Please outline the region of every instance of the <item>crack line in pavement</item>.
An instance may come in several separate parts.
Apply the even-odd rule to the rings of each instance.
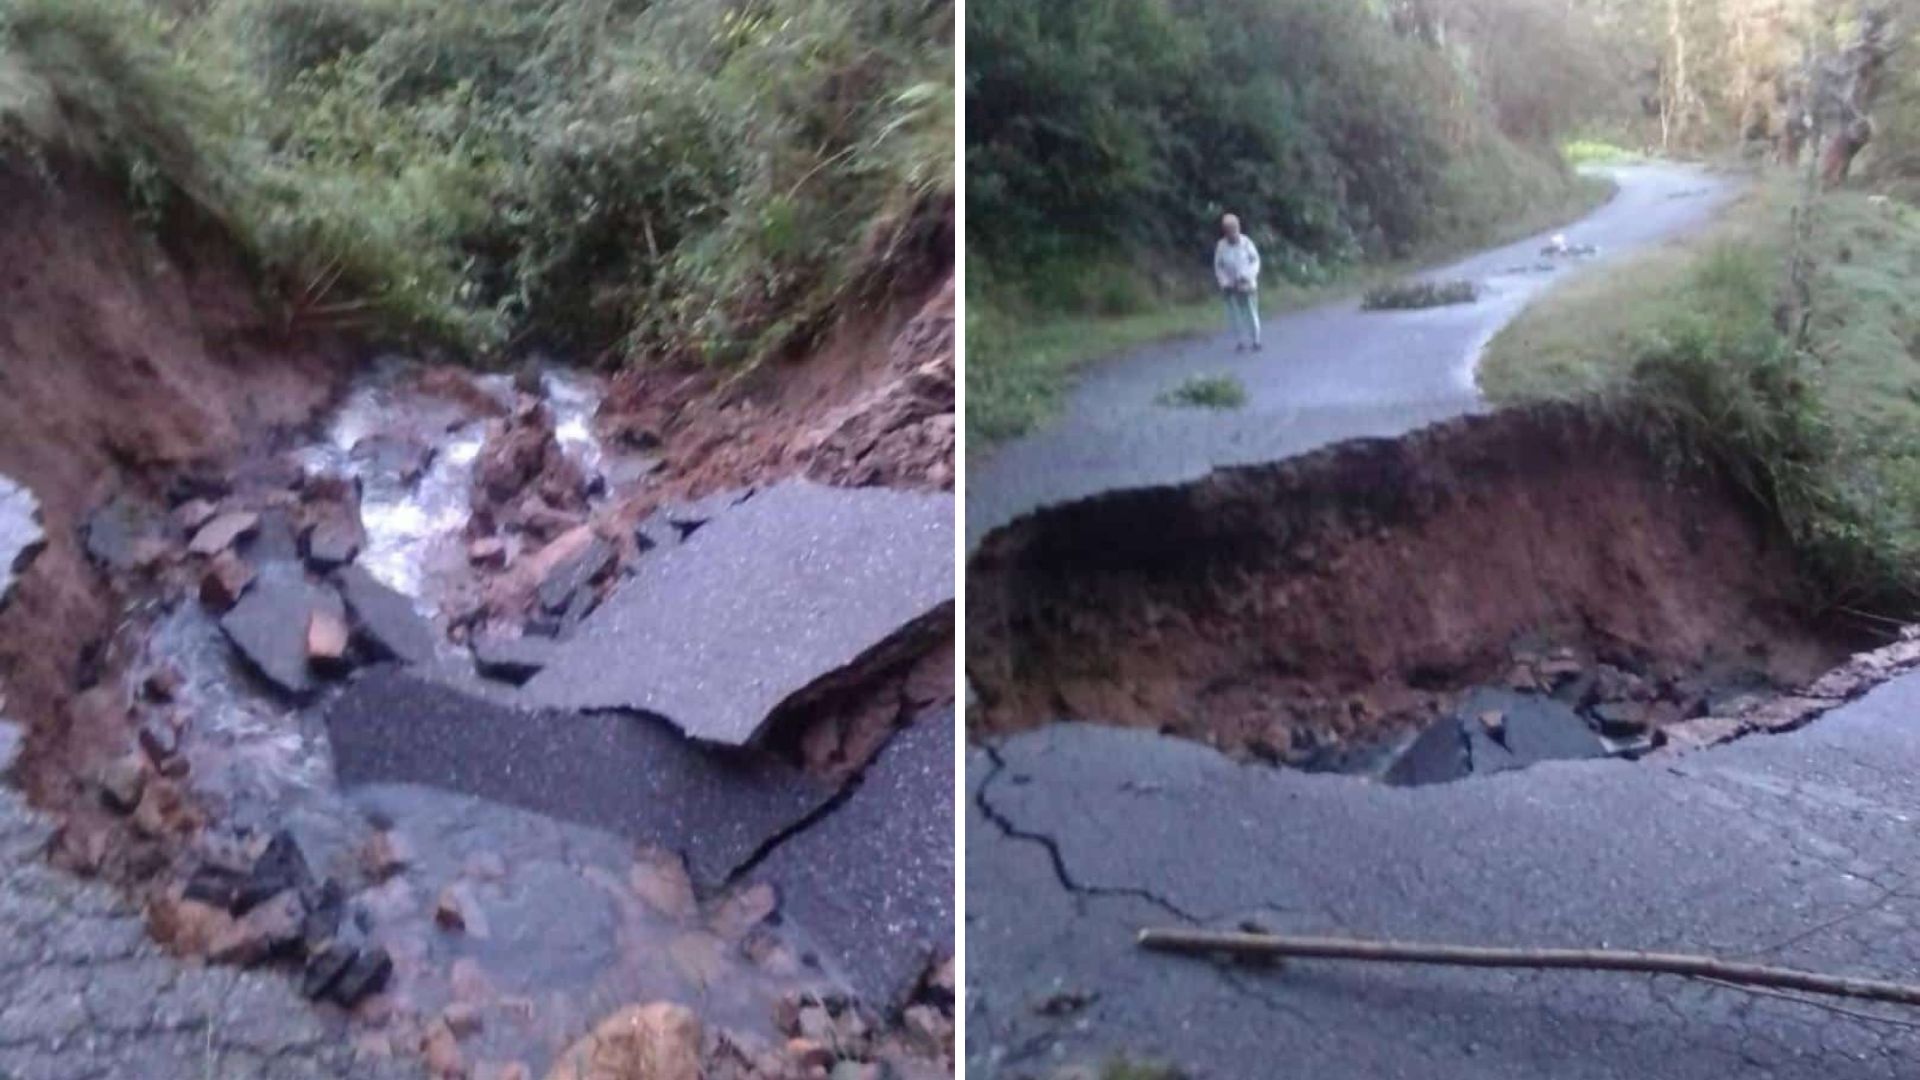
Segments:
[[[1076,881],[1067,869],[1064,857],[1055,839],[1043,834],[1024,831],[1017,827],[1011,819],[992,805],[987,796],[988,787],[1006,767],[996,748],[989,746],[984,749],[994,768],[980,784],[975,802],[982,814],[1009,838],[1037,844],[1047,852],[1055,875],[1063,888],[1076,895],[1096,897],[1126,897],[1145,901],[1190,924],[1203,925],[1211,921],[1186,911],[1177,905],[1148,890],[1128,887],[1084,885]]]
[[[810,830],[831,816],[847,803],[864,782],[866,769],[848,779],[834,795],[799,819],[783,828],[765,840],[729,872],[721,888],[732,887],[754,870],[784,844]]]

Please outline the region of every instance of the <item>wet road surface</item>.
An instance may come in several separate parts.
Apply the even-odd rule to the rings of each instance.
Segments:
[[[1419,275],[1428,280],[1468,278],[1483,285],[1482,297],[1473,304],[1412,311],[1363,312],[1358,298],[1268,319],[1261,353],[1236,354],[1227,333],[1158,345],[1090,369],[1073,392],[1061,416],[1042,430],[969,463],[967,530],[970,550],[987,533],[1035,509],[1111,490],[1187,481],[1216,467],[1278,460],[1351,438],[1393,436],[1481,408],[1473,369],[1486,344],[1532,300],[1556,283],[1657,245],[1703,225],[1740,190],[1733,181],[1686,165],[1652,164],[1611,169],[1620,191],[1607,205],[1561,231],[1570,245],[1595,245],[1593,257],[1551,260],[1552,271],[1537,270],[1546,233]],[[1229,411],[1158,406],[1153,399],[1192,376],[1235,375],[1247,388],[1247,405]]]

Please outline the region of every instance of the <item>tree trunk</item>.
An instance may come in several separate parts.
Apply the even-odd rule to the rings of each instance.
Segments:
[[[1882,72],[1890,55],[1892,37],[1891,18],[1885,9],[1875,8],[1862,11],[1859,37],[1837,56],[1824,74],[1824,101],[1819,103],[1828,121],[1821,126],[1830,134],[1820,160],[1822,183],[1830,188],[1847,181],[1854,161],[1875,135],[1872,115],[1880,90]]]

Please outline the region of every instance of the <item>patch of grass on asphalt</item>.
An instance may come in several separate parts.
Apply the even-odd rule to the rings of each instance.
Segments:
[[[1824,194],[1815,206],[1811,311],[1805,349],[1797,349],[1776,323],[1790,253],[1791,216],[1799,191],[1796,176],[1767,176],[1709,231],[1607,272],[1585,276],[1534,305],[1492,342],[1480,368],[1481,389],[1498,405],[1554,400],[1590,401],[1616,411],[1674,450],[1728,469],[1764,503],[1796,546],[1820,588],[1819,604],[1903,617],[1920,611],[1920,214],[1905,204],[1850,191]]]
[[[1481,290],[1475,282],[1456,279],[1447,281],[1402,281],[1381,285],[1367,291],[1363,298],[1362,307],[1367,310],[1410,310],[1471,303],[1477,300]]]
[[[1218,298],[1191,298],[1132,313],[1047,313],[988,298],[970,286],[966,320],[966,419],[969,455],[990,451],[995,444],[1028,433],[1053,416],[1082,368],[1101,359],[1114,357],[1144,345],[1191,336],[1226,324]],[[1327,282],[1310,286],[1287,284],[1263,289],[1262,311],[1270,316],[1349,296],[1483,247],[1509,242],[1582,217],[1611,198],[1615,187],[1604,178],[1580,177],[1562,201],[1524,213],[1499,230],[1480,231],[1399,262],[1347,269]],[[969,281],[981,281],[981,268],[969,264]]]
[[[1177,387],[1163,393],[1156,398],[1156,402],[1164,406],[1221,409],[1239,408],[1247,402],[1247,393],[1244,386],[1237,378],[1230,376],[1193,376]]]

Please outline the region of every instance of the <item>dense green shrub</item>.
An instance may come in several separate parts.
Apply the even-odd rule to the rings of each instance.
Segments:
[[[1219,214],[1232,209],[1247,221],[1274,276],[1301,283],[1322,282],[1332,269],[1368,258],[1399,258],[1466,231],[1486,228],[1566,192],[1569,177],[1551,152],[1522,149],[1498,131],[1495,111],[1475,97],[1473,56],[1400,28],[1381,6],[1332,0],[977,0],[969,5],[968,148],[969,248],[987,263],[986,282],[1039,308],[1096,309],[1106,297],[1059,284],[1095,268],[1107,280],[1109,263],[1132,267],[1130,291],[1154,283],[1168,265],[1204,282],[1204,249]],[[1523,113],[1535,127],[1551,126],[1536,107]]]
[[[189,194],[229,222],[305,314],[430,334],[486,351],[535,335],[578,351],[747,363],[806,343],[837,311],[937,267],[952,224],[951,0],[307,0],[0,0],[0,72],[25,72],[54,98],[98,102],[88,113],[59,109],[66,128],[109,150],[125,169]],[[47,145],[50,136],[19,120],[33,111],[0,95],[19,154]]]

